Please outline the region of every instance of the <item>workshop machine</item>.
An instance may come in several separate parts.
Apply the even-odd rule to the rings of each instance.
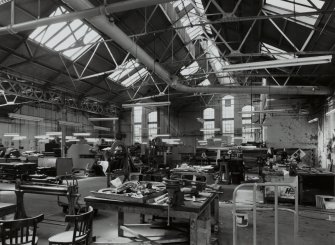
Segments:
[[[68,214],[75,214],[75,210],[81,210],[83,207],[80,206],[78,202],[80,195],[78,192],[78,181],[71,176],[59,176],[50,181],[50,179],[44,180],[40,180],[34,179],[30,181],[25,181],[17,180],[16,182],[15,191],[17,203],[17,211],[15,217],[18,218],[26,218],[27,216],[24,205],[24,194],[26,193],[42,195],[48,195],[57,196],[57,202],[59,206],[63,207],[63,212],[68,210]],[[67,203],[60,201],[60,197],[66,197]]]

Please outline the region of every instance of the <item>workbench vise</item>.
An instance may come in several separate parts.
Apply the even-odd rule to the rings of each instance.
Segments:
[[[171,207],[183,206],[184,204],[184,193],[181,191],[179,181],[169,180],[165,180],[166,184],[166,189],[168,193],[169,201],[170,202],[168,202]]]

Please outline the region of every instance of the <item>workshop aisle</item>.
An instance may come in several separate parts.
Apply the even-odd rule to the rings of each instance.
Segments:
[[[26,211],[29,216],[33,216],[44,212],[46,220],[40,224],[38,229],[39,245],[46,245],[49,237],[65,230],[64,216],[62,209],[57,204],[57,197],[31,194],[26,194],[25,199]],[[300,207],[301,212],[299,218],[300,222],[299,240],[299,244],[304,245],[313,245],[318,244],[327,245],[331,245],[335,244],[335,223],[331,221],[327,221],[328,216],[328,212],[321,212],[312,207]],[[97,238],[97,242],[122,242],[126,244],[131,240],[127,238],[118,238],[116,223],[117,217],[115,212],[100,210],[94,220],[94,229],[93,233]],[[274,244],[274,215],[270,212],[258,212],[257,218],[258,240],[257,245],[265,245]],[[232,203],[220,202],[220,222],[219,245],[232,245]],[[279,217],[279,244],[286,245],[293,244],[293,218],[291,214],[282,212]],[[79,180],[79,191],[83,197],[89,195],[91,190],[97,190],[106,186],[106,179],[103,177],[94,177]],[[247,245],[252,244],[252,217],[249,212],[249,223],[248,227],[238,229],[238,245]],[[154,239],[164,235],[178,234],[173,230],[151,229],[145,226],[135,230]],[[0,192],[0,202],[15,202],[15,197],[14,192]],[[126,214],[125,219],[126,223],[139,223],[139,215]],[[224,200],[231,199],[231,194],[234,186],[224,186]],[[0,183],[0,189],[14,189],[14,184],[8,184]]]

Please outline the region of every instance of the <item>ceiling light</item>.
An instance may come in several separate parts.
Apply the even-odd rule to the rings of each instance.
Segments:
[[[88,118],[89,121],[115,121],[120,119],[117,117],[108,117],[106,118]]]
[[[205,132],[208,131],[220,131],[220,129],[218,128],[202,128],[199,130]]]
[[[46,132],[46,135],[49,136],[62,136],[62,132]]]
[[[111,129],[107,127],[95,126],[93,126],[93,129],[96,130],[105,131],[109,131],[107,132],[111,131]]]
[[[165,102],[152,102],[144,103],[128,104],[122,104],[122,107],[125,108],[131,108],[139,106],[144,106],[142,107],[150,106],[155,107],[164,106],[168,106],[172,103],[169,101]]]
[[[85,138],[86,141],[92,143],[98,142],[100,139],[98,138]]]
[[[314,118],[314,119],[308,121],[308,123],[313,123],[318,121],[318,118]]]
[[[65,136],[65,138],[66,140],[77,139],[76,137],[72,136]]]
[[[49,137],[49,135],[38,135],[33,137],[36,139],[48,139]]]
[[[196,142],[201,143],[207,143],[207,140],[199,140]]]
[[[23,140],[27,138],[27,136],[16,136],[12,138],[13,141],[18,140]]]
[[[38,122],[39,121],[43,121],[44,119],[40,117],[36,117],[32,116],[19,114],[13,113],[8,113],[8,117],[10,118],[24,120],[30,121],[34,121]]]
[[[73,136],[90,136],[91,134],[92,133],[87,133],[81,132],[79,133],[73,133]]]
[[[261,113],[272,113],[283,112],[287,112],[290,110],[288,109],[268,109],[270,110],[266,110],[252,111],[242,111],[237,113],[242,114],[246,114]]]
[[[66,140],[66,142],[79,142],[81,140],[77,139],[68,139],[70,140]]]
[[[263,61],[259,62],[246,63],[236,64],[224,66],[222,72],[228,72],[243,71],[247,70],[264,69],[273,68],[286,67],[297,66],[308,65],[319,64],[330,63],[332,59],[332,55],[327,55],[325,56],[308,57],[300,58],[296,58],[284,60]]]
[[[335,112],[335,109],[333,109],[329,111],[326,113],[326,116],[328,116],[333,113]]]
[[[170,137],[170,134],[155,134],[157,135],[153,135],[153,137]]]
[[[77,127],[81,127],[83,125],[81,123],[66,121],[58,121],[60,125],[71,126]]]
[[[4,133],[4,135],[2,136],[7,137],[15,137],[20,135],[17,133]]]
[[[109,142],[114,142],[116,140],[114,139],[108,138],[104,138],[104,141]]]

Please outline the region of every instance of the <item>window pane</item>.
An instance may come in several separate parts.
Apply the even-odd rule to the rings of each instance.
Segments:
[[[148,122],[150,123],[157,122],[157,111],[155,111],[148,114]]]
[[[215,125],[215,122],[213,121],[205,121],[203,126],[205,130],[206,129],[214,129]],[[215,133],[214,131],[204,131],[204,140],[206,140],[214,137]]]
[[[215,113],[213,108],[208,108],[204,110],[203,113],[203,117],[205,120],[207,119],[211,120],[209,119],[214,119],[215,117]]]
[[[139,124],[135,124],[134,127],[134,135],[133,140],[134,144],[136,142],[141,143],[142,141],[142,126]]]
[[[232,96],[226,96],[222,98],[222,118],[225,119],[230,119],[234,118],[234,97]]]
[[[142,121],[142,107],[140,106],[136,106],[138,107],[134,107],[134,123],[141,123]]]
[[[154,138],[157,134],[158,130],[157,129],[157,123],[150,123],[148,126],[149,130],[148,128],[148,135],[150,140]]]

